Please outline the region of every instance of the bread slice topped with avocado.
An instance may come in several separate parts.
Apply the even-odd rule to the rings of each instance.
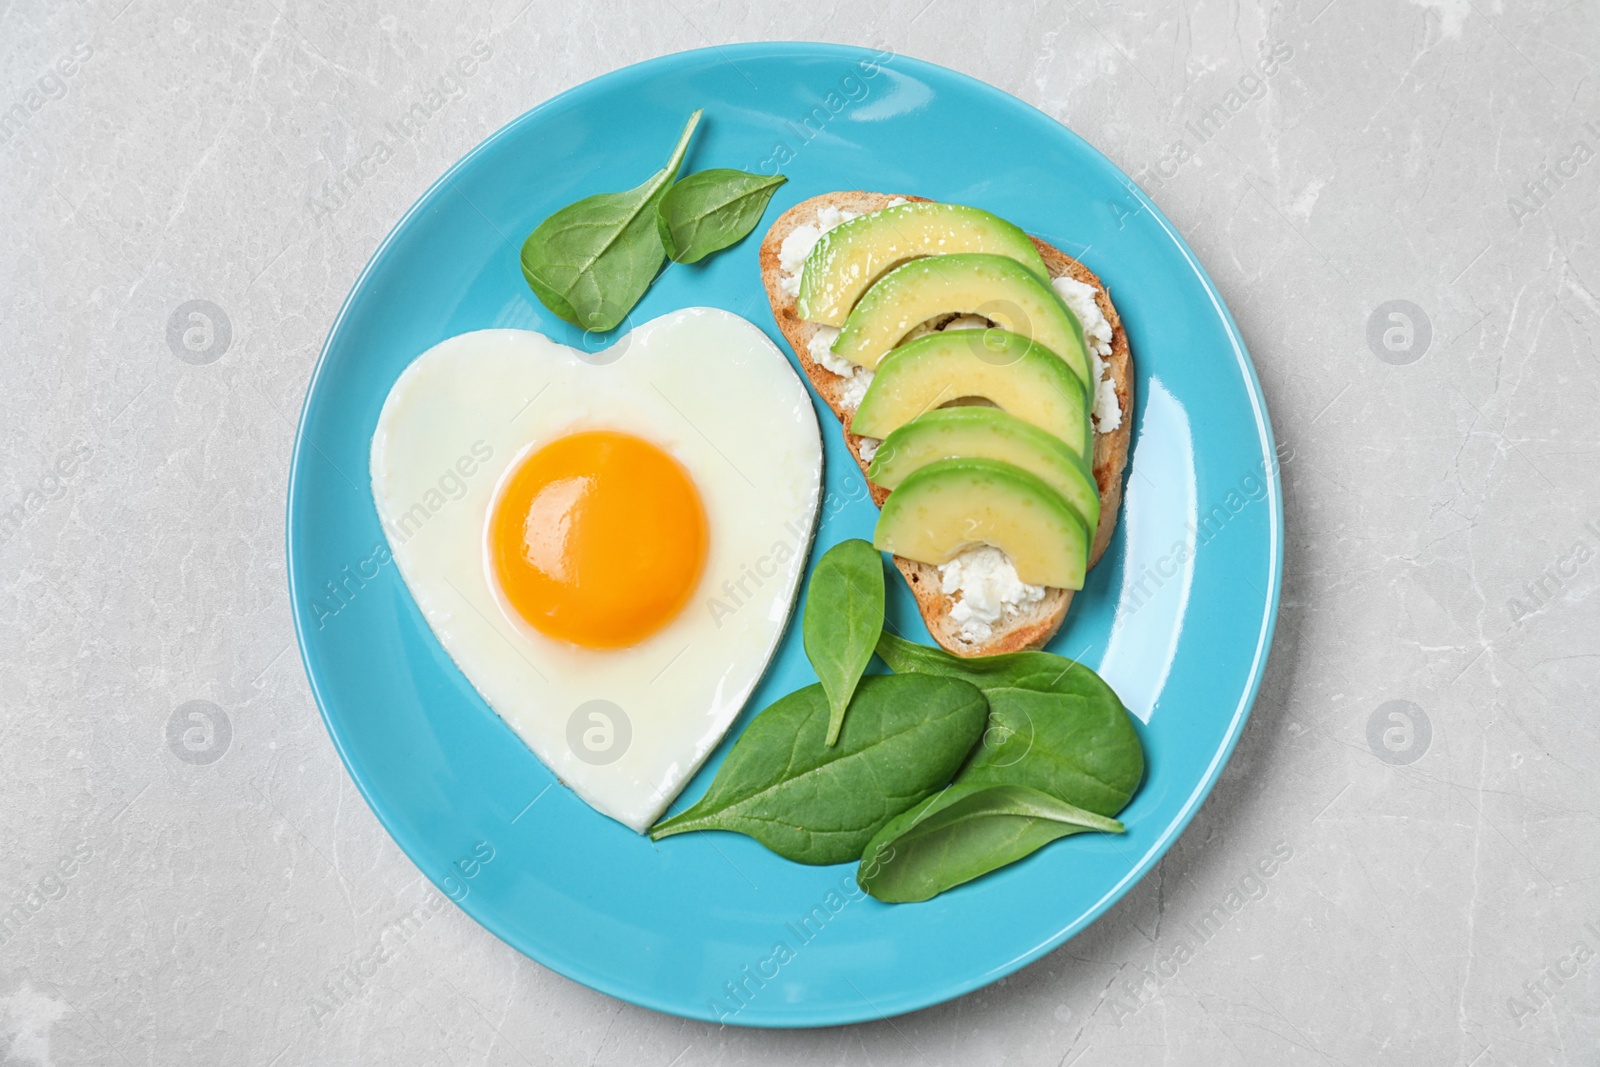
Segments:
[[[974,656],[1040,648],[1059,630],[1075,591],[1109,544],[1120,506],[1133,409],[1132,361],[1127,337],[1105,285],[1081,262],[986,211],[913,197],[857,191],[826,194],[800,202],[777,219],[762,242],[759,265],[777,323],[816,390],[842,423],[846,445],[861,467],[881,512],[873,543],[894,555],[935,641],[957,655]]]

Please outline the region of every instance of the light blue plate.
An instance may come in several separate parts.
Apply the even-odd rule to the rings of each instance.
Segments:
[[[1282,519],[1273,440],[1260,389],[1237,329],[1210,279],[1168,221],[1112,163],[1050,118],[998,90],[922,61],[815,43],[737,46],[672,55],[599,78],[535,108],[478,146],[419,200],[374,255],[333,326],[305,402],[289,490],[288,549],[292,601],[306,670],[338,752],[378,818],[423,872],[470,915],[512,946],[570,978],[637,1004],[689,1017],[760,1026],[834,1025],[911,1011],[976,989],[1047,953],[1099,916],[1158,861],[1207,795],[1240,734],[1267,658],[1280,588]],[[385,394],[408,361],[447,336],[488,327],[529,327],[576,346],[586,338],[535,303],[518,270],[519,242],[548,213],[586,194],[632,187],[660,166],[691,109],[706,111],[688,166],[781,170],[787,175],[763,223],[802,198],[840,189],[903,192],[985,207],[1081,258],[1106,281],[1125,321],[1136,362],[1135,436],[1119,532],[1050,648],[1098,667],[1141,721],[1149,768],[1120,836],[1082,835],[925,904],[886,906],[858,893],[849,865],[816,869],[790,863],[735,834],[690,834],[654,844],[590,810],[550,774],[478,697],[434,639],[392,565],[386,565],[367,475],[368,447]],[[782,346],[757,275],[758,234],[702,265],[669,268],[632,315],[640,323],[680,306],[712,305],[749,317]],[[831,415],[822,406],[828,498],[814,555],[845,537],[870,537],[876,515]],[[813,681],[794,625],[745,714]],[[894,580],[891,613],[903,632],[926,639],[904,585]],[[698,797],[720,763],[720,750],[684,794]]]

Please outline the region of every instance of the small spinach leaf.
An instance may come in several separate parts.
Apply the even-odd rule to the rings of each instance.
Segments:
[[[661,821],[649,832],[654,840],[689,831],[717,829],[747,834],[785,858],[808,864],[832,864],[858,859],[869,840],[890,820],[948,782],[982,732],[988,709],[980,690],[959,680],[915,675],[881,675],[862,679],[837,746],[824,744],[830,705],[820,685],[806,687],[780,699],[757,715],[732,747],[704,797],[684,812]]]
[[[1016,861],[1061,837],[1088,831],[1121,833],[1123,824],[1066,803],[1039,790],[1013,785],[955,785],[892,820],[867,844],[857,876],[857,884],[880,901],[895,903],[922,901]]]
[[[1130,716],[1113,690],[1093,670],[1071,659],[1044,652],[1025,652],[966,659],[884,634],[879,638],[878,653],[893,669],[964,678],[983,689],[990,703],[990,718],[983,740],[957,778],[957,784],[1020,785],[1042,790],[1065,802],[1110,817],[1124,808],[1142,781],[1145,758]]]
[[[555,212],[531,232],[521,250],[521,265],[526,281],[543,304],[557,316],[589,331],[605,331],[616,327],[645,293],[666,259],[656,221],[657,204],[676,177],[702,112],[697,109],[690,117],[667,164],[639,186],[625,192],[592,195]]]
[[[833,546],[817,563],[810,578],[802,626],[805,651],[829,700],[830,712],[825,744],[835,745],[853,692],[872,656],[883,627],[885,595],[883,562],[878,550],[865,540],[850,539]]]
[[[658,231],[667,256],[676,262],[693,263],[712,253],[736,244],[754,229],[778,186],[786,181],[785,176],[753,174],[728,168],[716,168],[695,173],[674,184],[660,201],[657,212]]]

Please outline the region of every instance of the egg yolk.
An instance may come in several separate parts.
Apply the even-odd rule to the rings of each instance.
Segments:
[[[528,454],[510,474],[489,516],[488,555],[493,578],[514,610],[540,633],[586,648],[607,649],[630,646],[659,631],[684,608],[701,578],[707,554],[708,524],[700,494],[683,466],[660,448],[636,436],[616,431],[586,431],[560,438]]]

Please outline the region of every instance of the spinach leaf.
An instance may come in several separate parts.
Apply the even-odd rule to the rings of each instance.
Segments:
[[[853,692],[872,656],[883,628],[885,593],[882,557],[872,544],[862,539],[850,539],[833,546],[817,563],[810,578],[802,626],[805,651],[829,700],[830,712],[825,744],[835,745]]]
[[[1103,686],[1093,671],[1066,657],[1039,651],[1008,653],[984,657],[962,658],[939,648],[917,644],[885,632],[879,639],[877,653],[897,673],[913,672],[963,678],[981,686],[1016,685],[1027,679],[1037,687],[1049,687],[1070,674],[1090,677]]]
[[[1124,808],[1137,789],[1144,771],[1142,749],[1123,706],[1113,697],[1101,701],[1081,694],[1008,687],[986,689],[992,713],[983,740],[955,781],[959,784],[1023,785],[1039,789],[1063,801],[1101,815],[1114,816]]]
[[[781,175],[770,176],[720,168],[695,173],[674,184],[661,200],[657,212],[658,231],[667,256],[675,262],[693,263],[712,253],[736,244],[754,229],[778,186],[787,180]]]
[[[875,898],[890,903],[919,902],[1021,859],[1054,840],[1085,831],[1122,832],[1122,823],[1070,805],[1041,791],[1018,785],[963,785],[958,783],[890,821],[866,847],[856,882]]]
[[[644,294],[664,262],[665,252],[655,223],[658,203],[676,177],[702,112],[697,109],[690,117],[667,164],[639,186],[625,192],[592,195],[555,212],[531,232],[521,250],[521,265],[526,280],[540,301],[554,314],[586,330],[603,331],[616,327]]]
[[[836,747],[824,744],[830,705],[820,684],[784,696],[757,715],[735,743],[704,797],[684,812],[661,821],[649,832],[655,840],[687,831],[717,829],[747,834],[786,858],[811,865],[857,860],[870,839],[890,820],[948,782],[982,732],[988,709],[980,690],[959,680],[915,675],[881,675],[862,679]]]
[[[1044,652],[1025,652],[966,659],[884,634],[879,638],[878,653],[893,669],[964,678],[983,689],[990,705],[990,719],[982,742],[957,778],[957,784],[1028,786],[1100,815],[1114,816],[1126,806],[1143,778],[1144,756],[1130,716],[1113,690],[1090,668],[1067,658]]]

